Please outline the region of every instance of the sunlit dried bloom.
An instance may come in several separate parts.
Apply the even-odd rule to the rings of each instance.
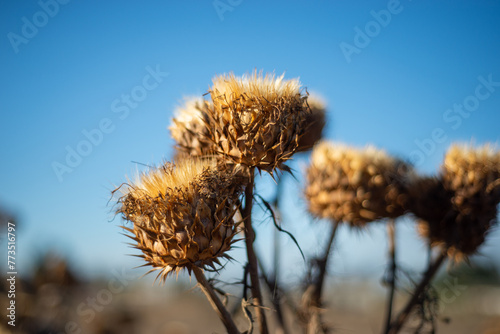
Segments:
[[[169,128],[171,134],[176,143],[177,156],[202,156],[212,154],[214,148],[213,143],[208,140],[210,132],[206,122],[208,121],[207,116],[207,110],[211,108],[211,104],[202,98],[191,97],[185,99],[184,103],[175,110],[175,115]]]
[[[445,248],[449,256],[457,261],[464,259],[476,252],[484,241],[491,228],[496,222],[497,210],[500,194],[500,153],[488,145],[478,148],[467,146],[453,145],[446,154],[440,176],[436,178],[417,178],[411,188],[410,210],[420,219],[418,226],[419,233],[430,241],[431,245]]]
[[[453,144],[446,154],[442,168],[442,172],[443,182],[446,188],[455,191],[453,200],[458,210],[466,214],[475,214],[486,211],[492,211],[500,201],[500,151],[489,144],[476,148],[470,145],[463,145]]]
[[[135,247],[141,250],[146,263],[154,268],[150,271],[159,270],[158,276],[163,282],[170,272],[178,272],[185,268],[190,271],[193,265],[200,267],[220,265],[219,258],[230,258],[226,253],[235,241],[234,237],[238,232],[238,224],[233,221],[238,197],[240,193],[240,186],[231,173],[218,169],[215,161],[186,159],[176,165],[166,164],[141,175],[137,181],[128,187],[119,201],[119,211],[125,219],[133,222],[133,228],[122,227],[132,234],[130,238],[136,242]]]
[[[315,143],[320,140],[322,136],[322,132],[326,122],[326,104],[319,96],[311,94],[307,98],[306,102],[310,108],[311,112],[307,115],[305,123],[306,125],[306,129],[303,135],[299,139],[299,144],[298,151],[306,151],[312,149]]]
[[[370,146],[363,149],[357,149],[337,143],[322,141],[314,147],[311,157],[311,163],[307,172],[307,182],[305,194],[309,204],[309,211],[317,217],[346,222],[354,226],[362,226],[369,222],[384,218],[396,218],[404,213],[407,199],[407,184],[409,176],[412,172],[412,168],[400,160],[390,157],[383,151]]]
[[[298,142],[305,130],[305,120],[310,111],[305,103],[306,95],[301,93],[301,87],[298,79],[284,80],[284,75],[278,76],[268,74],[264,76],[260,73],[255,73],[236,78],[232,73],[215,77],[210,92],[213,104],[213,111],[209,112],[210,140],[214,143],[217,152],[233,163],[258,168],[272,173],[276,169],[288,169],[283,163],[291,157],[298,147]]]

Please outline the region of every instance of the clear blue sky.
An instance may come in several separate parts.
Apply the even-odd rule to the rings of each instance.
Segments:
[[[205,93],[214,75],[230,71],[240,74],[257,69],[286,73],[286,78],[299,77],[308,90],[321,94],[328,102],[330,111],[326,137],[356,145],[374,144],[396,155],[414,160],[422,172],[435,172],[447,147],[453,141],[500,142],[500,5],[498,1],[358,1],[147,1],[71,1],[54,7],[54,0],[28,1],[7,0],[0,4],[1,109],[0,138],[3,160],[0,166],[0,204],[18,215],[20,227],[18,251],[20,264],[27,271],[36,256],[49,248],[64,253],[80,271],[87,273],[106,273],[111,267],[132,266],[135,261],[123,254],[132,252],[124,245],[126,238],[119,234],[120,219],[113,220],[113,207],[107,204],[112,189],[138,168],[132,161],[154,164],[170,157],[173,143],[167,130],[174,108],[185,95],[200,95]],[[382,265],[386,245],[383,226],[377,226],[365,234],[341,232],[338,248],[347,271],[366,270],[374,262]],[[288,198],[285,212],[292,217],[289,227],[309,254],[323,241],[325,222],[309,223],[299,200]],[[414,228],[406,222],[399,236],[408,249],[401,254],[403,262],[423,261],[423,244],[413,236]],[[482,250],[487,258],[499,251],[499,233],[495,232]],[[67,162],[67,148],[88,154],[79,161],[74,157]],[[259,242],[267,245],[269,228],[262,223]],[[299,175],[308,158],[292,163]],[[287,190],[299,192],[301,186],[288,179]],[[94,144],[86,145],[85,131],[93,135]],[[454,104],[464,104],[470,110],[454,111]],[[292,257],[299,258],[296,250],[291,250]],[[425,152],[417,143],[425,143]]]

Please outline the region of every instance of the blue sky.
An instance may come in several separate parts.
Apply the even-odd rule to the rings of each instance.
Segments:
[[[206,92],[214,75],[232,71],[239,75],[254,69],[286,74],[287,78],[298,77],[307,89],[321,94],[330,106],[325,137],[357,145],[374,144],[398,156],[413,160],[422,172],[432,173],[437,170],[446,149],[452,141],[500,142],[500,3],[496,1],[314,1],[150,1],[142,3],[131,1],[25,1],[9,1],[0,3],[1,128],[0,137],[3,160],[0,166],[0,204],[18,216],[20,226],[18,252],[19,262],[27,272],[35,257],[49,249],[65,254],[77,269],[88,274],[109,272],[109,268],[136,265],[119,230],[120,218],[113,219],[113,207],[107,203],[112,189],[139,168],[133,161],[152,165],[170,157],[173,143],[167,130],[173,111],[185,95],[200,95]],[[342,229],[339,239],[338,271],[352,272],[375,271],[384,265],[385,239],[384,228],[379,224],[365,233],[353,233]],[[296,233],[303,248],[310,254],[314,253],[328,224],[320,222],[309,223],[300,195],[301,185],[289,178],[286,186],[295,197],[286,199],[284,211],[290,218],[289,229]],[[415,235],[411,222],[405,222],[400,230],[399,239],[407,246],[401,254],[402,262],[419,263],[424,261],[424,245]],[[481,250],[487,260],[500,251],[498,230]],[[264,223],[259,226],[259,241],[266,251],[271,229]],[[300,180],[301,169],[307,162],[307,156],[292,162]],[[85,156],[67,161],[68,150],[80,150]],[[266,178],[259,185],[264,193],[272,194]],[[291,250],[291,263],[300,263],[298,252]],[[453,107],[461,104],[468,108],[458,112]],[[85,134],[90,135],[94,142],[89,145]]]

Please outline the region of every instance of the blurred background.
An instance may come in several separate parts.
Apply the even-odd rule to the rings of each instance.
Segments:
[[[121,233],[122,218],[116,216],[111,191],[146,167],[172,158],[174,144],[167,129],[176,109],[185,96],[200,96],[206,93],[214,75],[233,71],[237,76],[256,69],[300,79],[304,88],[321,96],[328,103],[326,138],[358,146],[372,144],[413,163],[421,173],[435,174],[451,142],[498,143],[500,139],[500,2],[496,1],[272,1],[225,0],[203,1],[65,1],[61,0],[19,1],[6,0],[0,3],[1,110],[0,139],[3,160],[0,166],[1,246],[6,255],[6,222],[16,222],[16,263],[18,275],[18,319],[23,333],[71,332],[79,328],[89,333],[196,333],[222,329],[186,274],[170,279],[165,287],[151,287],[154,275],[138,279],[147,269],[132,269],[143,263],[126,254],[138,254],[126,245],[127,239]],[[380,332],[384,288],[380,283],[387,266],[386,226],[376,223],[360,233],[341,227],[331,262],[328,292],[332,295],[329,318],[339,331],[365,333]],[[438,292],[449,297],[441,307],[443,319],[449,315],[451,322],[441,321],[442,332],[489,333],[500,326],[500,232],[495,229],[468,266],[455,268],[453,275],[443,273],[436,284]],[[324,242],[330,223],[309,218],[302,196],[304,169],[308,162],[308,154],[298,154],[290,164],[296,177],[284,176],[281,208],[284,227],[293,234],[308,259],[316,255]],[[407,272],[420,273],[426,262],[426,244],[417,237],[412,218],[400,218],[397,227],[398,261]],[[283,234],[280,266],[285,285],[298,286],[305,275],[306,265],[293,241]],[[266,268],[272,264],[273,225],[267,214],[257,212],[257,245]],[[228,283],[240,280],[246,256],[240,247],[230,253],[235,259],[220,275]],[[271,201],[276,186],[269,176],[257,178],[258,192]],[[7,261],[0,261],[3,276],[7,274]],[[202,320],[190,324],[193,315]]]

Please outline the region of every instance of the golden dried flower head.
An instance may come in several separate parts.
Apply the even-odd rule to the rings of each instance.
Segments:
[[[230,248],[240,225],[233,221],[238,197],[240,193],[240,186],[231,173],[218,169],[215,161],[186,159],[176,165],[166,164],[141,175],[137,181],[126,189],[119,201],[119,211],[125,219],[133,222],[133,228],[124,227],[131,235],[147,264],[154,268],[150,271],[160,270],[158,276],[163,282],[170,272],[178,272],[184,268],[190,271],[192,266],[205,267],[220,264],[219,258],[230,258],[226,253]]]
[[[215,77],[210,92],[214,109],[209,111],[210,139],[214,144],[217,152],[233,163],[257,168],[271,173],[276,169],[288,169],[283,163],[291,157],[298,147],[298,142],[305,130],[305,120],[310,111],[304,102],[306,95],[302,94],[300,84],[297,79],[285,80],[283,75],[277,77],[273,74],[264,75],[255,71],[253,74],[236,77],[232,73]]]
[[[312,152],[310,165],[307,171],[307,182],[305,194],[309,204],[309,211],[316,216],[346,222],[354,226],[362,226],[369,222],[384,218],[396,218],[404,213],[407,196],[406,190],[408,178],[412,172],[412,168],[400,160],[390,157],[383,151],[370,146],[363,149],[356,149],[342,144],[323,141],[315,146]]]
[[[500,201],[500,151],[495,149],[492,145],[488,144],[476,148],[469,145],[463,145],[453,144],[446,154],[441,170],[444,186],[448,189],[455,191],[453,201],[457,209],[464,214],[471,214],[494,210],[496,206]]]
[[[411,194],[411,210],[420,220],[418,226],[419,233],[430,241],[432,245],[444,247],[450,256],[458,261],[476,252],[478,248],[485,240],[487,234],[496,221],[497,211],[497,205],[500,199],[500,152],[490,145],[475,148],[470,145],[463,145],[453,144],[445,155],[439,178],[422,178],[413,184]]]
[[[303,135],[299,139],[299,144],[298,151],[306,151],[312,149],[315,143],[320,140],[322,136],[322,132],[326,122],[326,104],[319,96],[311,94],[307,98],[306,102],[310,108],[311,112],[307,115],[305,123],[306,125],[306,129]]]
[[[209,139],[210,132],[207,124],[207,110],[212,107],[210,103],[202,98],[191,97],[184,99],[184,103],[175,110],[175,115],[169,128],[171,134],[176,143],[176,154],[180,156],[202,156],[212,154],[214,149],[213,144]]]

